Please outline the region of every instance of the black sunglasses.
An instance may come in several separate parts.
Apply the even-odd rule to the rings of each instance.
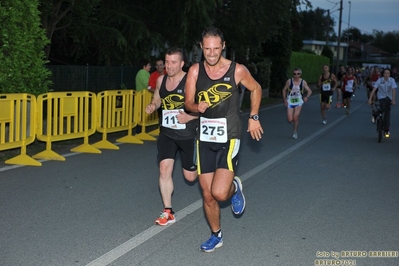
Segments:
[[[301,75],[301,73],[293,73],[293,75]]]

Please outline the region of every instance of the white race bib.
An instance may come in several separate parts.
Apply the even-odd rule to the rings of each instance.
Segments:
[[[203,141],[207,142],[226,143],[228,139],[227,124],[227,119],[225,118],[208,118],[200,117],[200,140]]]
[[[174,110],[162,110],[162,126],[164,127],[178,130],[187,128],[186,127],[186,124],[182,124],[178,123],[177,118],[176,116],[179,114],[179,110],[178,109]],[[180,110],[183,111],[181,108]]]
[[[303,101],[301,96],[297,94],[295,95],[289,95],[288,98],[288,103],[291,105],[298,105],[303,104]]]
[[[346,87],[345,85],[345,90],[348,92],[353,92],[353,85],[354,81],[352,80],[348,80],[347,83]]]
[[[323,83],[322,86],[322,90],[325,91],[330,91],[331,89],[331,84],[329,83]]]

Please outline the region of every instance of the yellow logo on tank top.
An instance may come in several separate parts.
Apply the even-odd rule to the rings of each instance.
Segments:
[[[210,108],[213,108],[231,96],[231,91],[222,91],[219,89],[226,90],[230,90],[232,87],[232,85],[223,83],[218,83],[220,84],[216,84],[207,90],[198,92],[198,102],[204,101],[208,103]]]
[[[171,94],[166,97],[162,99],[163,108],[166,110],[170,110],[179,109],[183,108],[184,104],[184,97],[183,95],[175,94]]]

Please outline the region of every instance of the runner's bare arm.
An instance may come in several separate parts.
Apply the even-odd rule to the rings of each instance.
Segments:
[[[147,105],[145,111],[147,112],[145,113],[151,114],[161,106],[161,100],[159,92],[159,89],[162,83],[163,77],[165,76],[161,75],[163,76],[158,77],[156,84],[156,88],[155,90],[150,104]]]
[[[252,76],[246,67],[240,64],[236,64],[235,79],[237,84],[240,83],[246,87],[251,93],[250,99],[251,101],[251,106],[250,115],[259,114],[259,110],[262,97],[262,89],[260,85]],[[258,141],[261,139],[263,132],[263,128],[262,128],[259,120],[256,121],[252,119],[249,119],[247,132],[249,132],[252,138]]]
[[[198,112],[203,113],[209,106],[210,105],[206,102],[195,103],[196,84],[197,82],[199,71],[199,64],[197,63],[190,67],[190,68],[187,74],[186,84],[185,91],[185,106],[188,111],[194,112]]]

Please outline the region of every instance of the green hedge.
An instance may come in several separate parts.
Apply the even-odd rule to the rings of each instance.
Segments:
[[[322,66],[326,64],[329,65],[329,60],[327,57],[306,53],[292,52],[291,57],[290,66],[288,70],[288,77],[291,77],[294,68],[300,68],[302,71],[302,78],[305,79],[309,83],[313,83],[317,82],[322,72]]]
[[[43,66],[46,63],[43,48],[49,43],[44,31],[41,27],[40,16],[38,9],[39,4],[38,0],[1,0],[0,9],[0,93],[30,93],[36,95],[44,93],[48,91],[48,87],[51,83],[49,79],[51,72]]]

